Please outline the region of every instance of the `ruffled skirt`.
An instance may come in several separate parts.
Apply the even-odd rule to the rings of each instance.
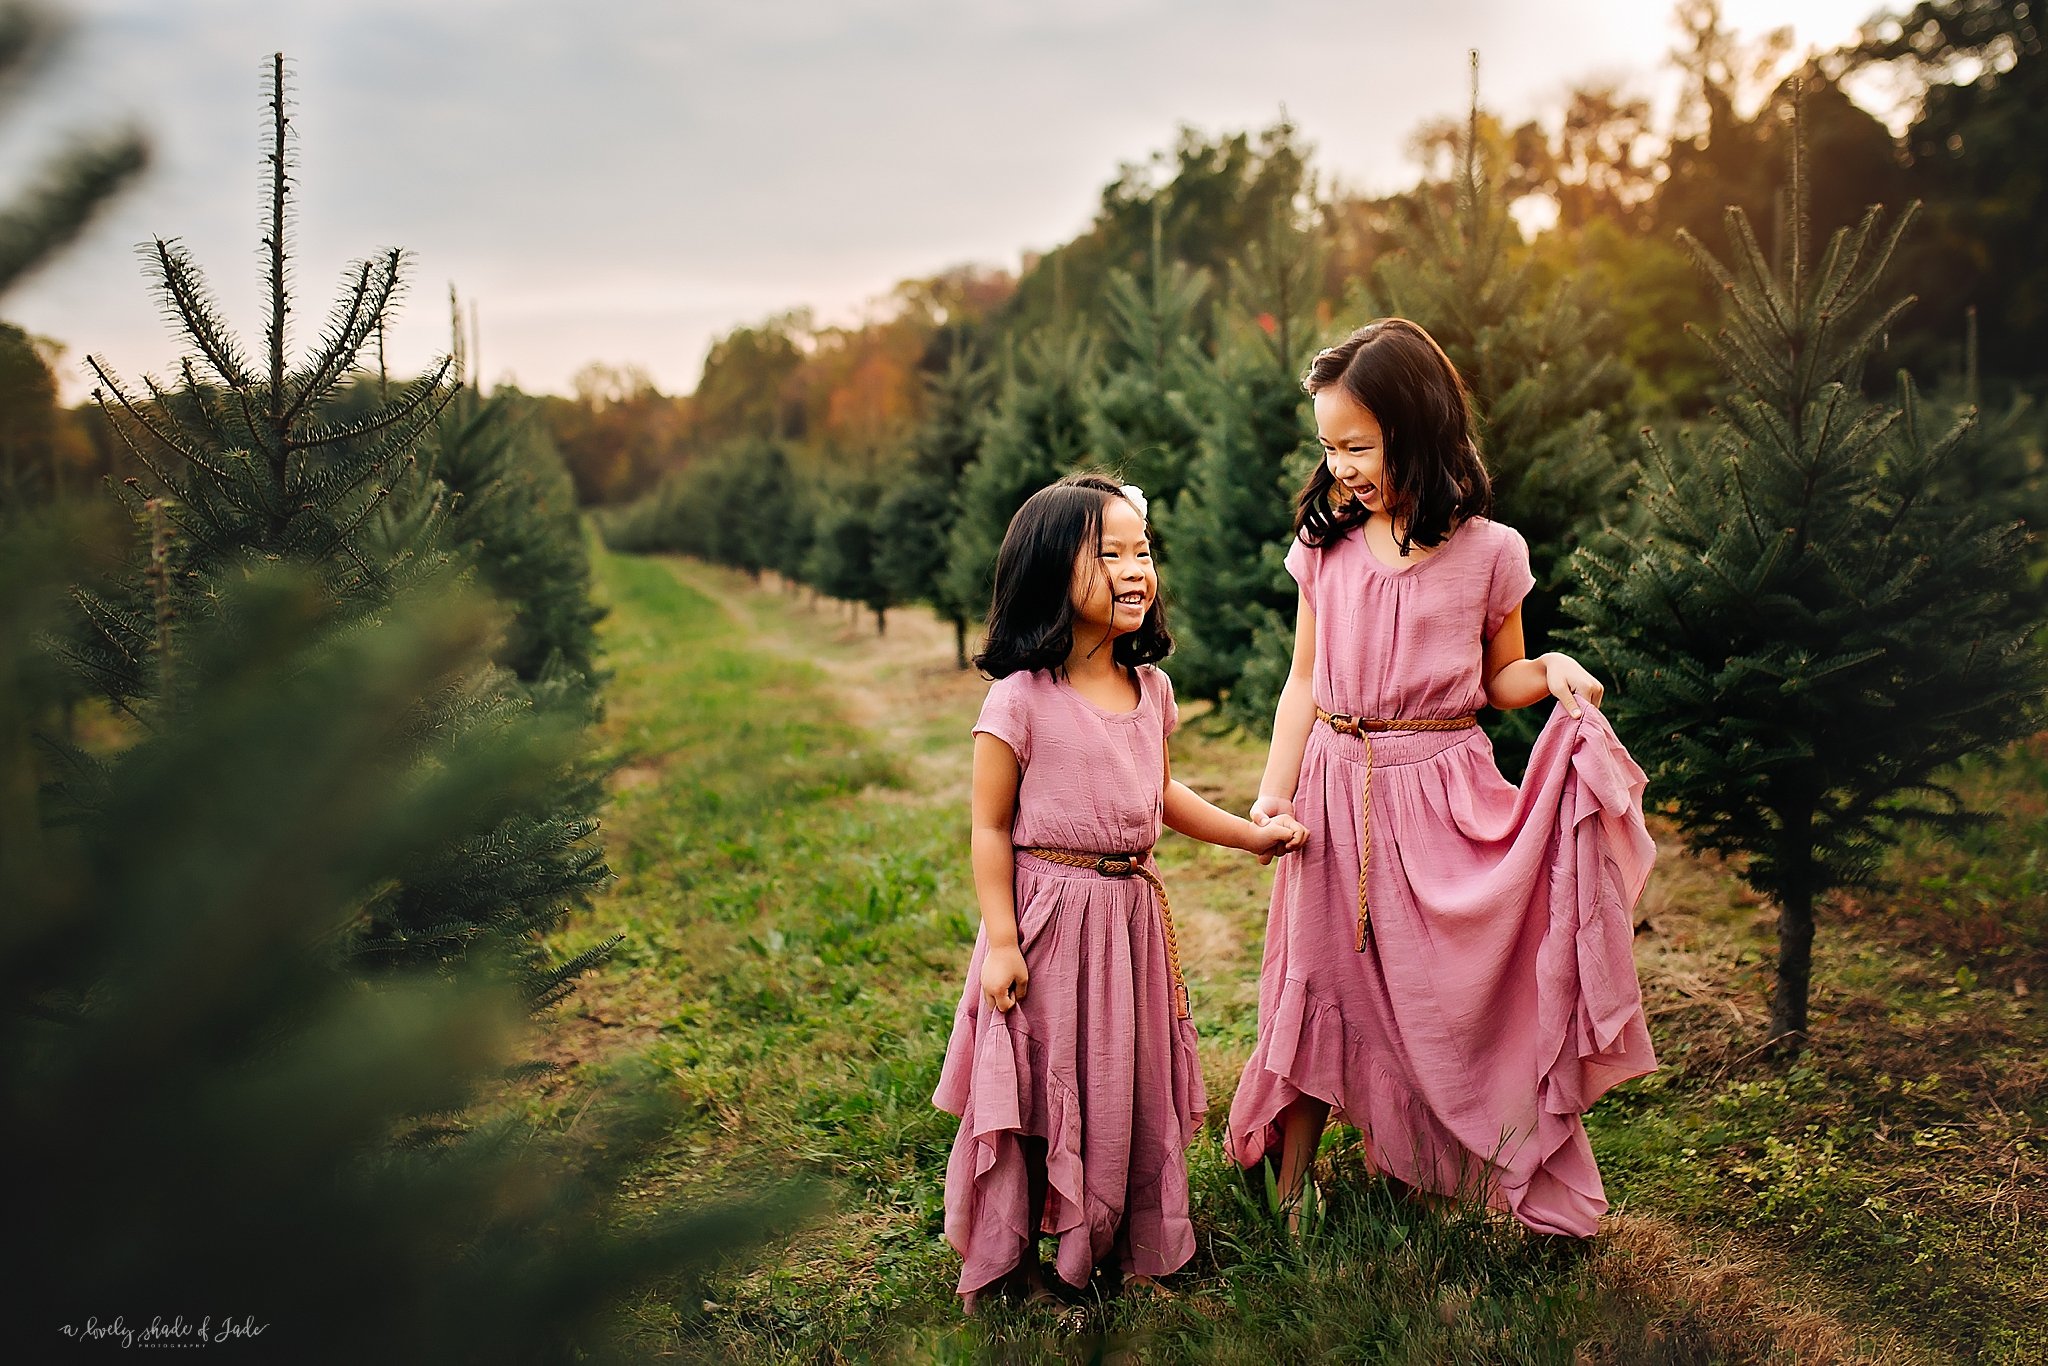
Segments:
[[[1115,1257],[1127,1274],[1159,1276],[1182,1267],[1194,1252],[1185,1153],[1206,1104],[1192,1023],[1175,1016],[1166,943],[1156,896],[1147,882],[1052,864],[1018,853],[1016,895],[1021,946],[1030,975],[1026,999],[1005,1013],[988,1007],[978,985],[987,942],[978,936],[934,1102],[962,1119],[948,1165],[945,1193],[945,1235],[964,1260],[958,1286],[962,1295],[983,1288],[1018,1266],[1041,1231],[1058,1238],[1055,1271],[1069,1285],[1084,1285],[1095,1265]],[[1040,1230],[1028,1230],[1028,1185],[1022,1138],[1045,1141],[1047,1189]]]
[[[1655,853],[1640,812],[1645,778],[1596,707],[1574,720],[1559,706],[1539,738],[1520,790],[1501,777],[1479,730],[1374,736],[1369,884],[1372,933],[1365,953],[1355,951],[1365,743],[1318,725],[1308,744],[1295,806],[1312,839],[1277,872],[1262,969],[1258,1041],[1234,1098],[1224,1145],[1246,1167],[1278,1147],[1280,1114],[1304,1094],[1329,1103],[1335,1118],[1362,1130],[1375,1167],[1424,1190],[1483,1198],[1541,1232],[1590,1237],[1608,1203],[1580,1116],[1611,1086],[1655,1068],[1632,957],[1633,915]]]

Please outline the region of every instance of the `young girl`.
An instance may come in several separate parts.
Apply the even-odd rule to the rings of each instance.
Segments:
[[[962,1118],[945,1181],[945,1234],[964,1259],[958,1288],[971,1312],[979,1295],[1006,1278],[1034,1298],[1050,1295],[1038,1261],[1038,1234],[1057,1237],[1056,1274],[1080,1287],[1097,1264],[1114,1259],[1128,1280],[1145,1281],[1180,1268],[1193,1252],[1184,1151],[1206,1104],[1168,903],[1150,854],[1162,824],[1196,838],[1268,855],[1299,846],[1307,832],[1285,816],[1257,826],[1217,808],[1169,776],[1165,741],[1178,717],[1169,679],[1153,664],[1171,650],[1142,516],[1129,491],[1098,475],[1075,475],[1034,495],[1013,518],[999,552],[986,647],[975,662],[995,680],[973,731],[972,858],[982,921],[934,1103]]]
[[[1316,358],[1305,377],[1325,458],[1297,497],[1296,540],[1285,563],[1300,587],[1295,656],[1280,702],[1254,822],[1298,815],[1312,838],[1276,875],[1262,969],[1258,1041],[1233,1101],[1225,1146],[1242,1166],[1277,1156],[1282,1196],[1297,1196],[1331,1113],[1363,1130],[1373,1166],[1426,1193],[1479,1195],[1541,1232],[1591,1237],[1607,1203],[1580,1116],[1607,1088],[1655,1067],[1631,955],[1631,916],[1654,854],[1639,808],[1645,780],[1597,708],[1602,685],[1564,654],[1525,659],[1519,604],[1533,582],[1522,537],[1485,517],[1490,498],[1461,377],[1431,337],[1412,321],[1378,320]],[[1474,712],[1525,706],[1558,698],[1519,790],[1501,777]]]

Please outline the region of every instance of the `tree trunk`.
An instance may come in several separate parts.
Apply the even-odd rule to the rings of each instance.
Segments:
[[[1793,869],[1794,875],[1780,893],[1779,948],[1776,984],[1771,1010],[1768,1041],[1774,1052],[1787,1057],[1800,1053],[1807,1036],[1812,941],[1814,936],[1812,872],[1810,858]]]
[[[878,636],[886,635],[886,608],[874,608]]]
[[[967,651],[967,626],[964,618],[954,616],[953,621],[956,651],[956,667],[964,671],[970,666]]]

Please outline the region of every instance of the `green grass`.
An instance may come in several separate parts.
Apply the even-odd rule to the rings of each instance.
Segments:
[[[672,1285],[638,1305],[632,1325],[645,1351],[760,1362],[1092,1359],[1129,1347],[1145,1360],[1469,1362],[1691,1362],[1799,1359],[1808,1340],[1937,1360],[2026,1361],[2048,1351],[2042,1195],[2043,1031],[2028,1001],[1913,944],[1826,923],[1818,949],[1815,1048],[1790,1071],[1760,1061],[1740,1012],[1761,1007],[1769,965],[1768,917],[1726,872],[1667,850],[1644,980],[1665,1071],[1616,1092],[1589,1120],[1622,1230],[1583,1256],[1476,1210],[1426,1213],[1366,1174],[1355,1134],[1332,1132],[1318,1172],[1330,1197],[1312,1237],[1293,1242],[1204,1131],[1191,1154],[1198,1255],[1162,1300],[1092,1291],[1065,1312],[1005,1306],[967,1322],[952,1293],[958,1262],[940,1237],[942,1172],[956,1122],[929,1104],[975,926],[959,765],[979,692],[944,670],[922,675],[840,617],[696,564],[601,555],[611,684],[606,734],[619,768],[607,846],[619,882],[559,940],[565,952],[624,932],[618,956],[571,998],[557,1036],[567,1071],[530,1101],[536,1120],[566,1129],[606,1082],[675,1086],[686,1113],[637,1182],[643,1204],[698,1201],[801,1173],[827,1193],[819,1214],[705,1285]],[[1265,874],[1246,860],[1172,839],[1160,853],[1197,948],[1188,965],[1217,1116],[1252,1040]],[[1263,757],[1255,745],[1190,726],[1174,741],[1176,774],[1234,805]],[[2015,887],[2011,851],[1988,835],[1972,866]],[[1794,1338],[1801,1297],[1822,1304],[1817,1337]],[[887,711],[890,725],[855,725],[862,704]]]

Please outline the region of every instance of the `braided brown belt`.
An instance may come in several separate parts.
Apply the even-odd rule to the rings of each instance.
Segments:
[[[1139,876],[1149,883],[1157,894],[1166,942],[1177,1018],[1190,1019],[1189,998],[1182,971],[1170,901],[1162,880],[1141,862],[1148,851],[1120,854],[1102,854],[1035,846],[1017,846],[1019,851],[1047,861],[1069,867],[1091,869],[1102,876],[1115,878]]]
[[[1370,933],[1368,878],[1371,847],[1370,820],[1373,757],[1370,734],[1392,731],[1417,732],[1436,732],[1466,729],[1477,725],[1476,713],[1451,718],[1372,719],[1328,712],[1318,705],[1316,719],[1329,725],[1333,731],[1360,739],[1365,745],[1358,897],[1358,912],[1355,949],[1363,953]]]

